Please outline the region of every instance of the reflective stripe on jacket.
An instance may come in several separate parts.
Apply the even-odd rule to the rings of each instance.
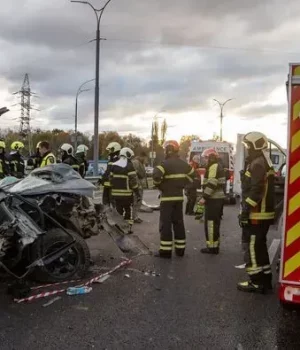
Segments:
[[[188,164],[182,160],[174,156],[167,159],[160,165],[156,167],[153,172],[153,178],[154,184],[158,187],[161,192],[161,201],[184,201],[183,190],[188,183],[192,183],[195,175],[194,169]]]
[[[223,166],[219,163],[215,162],[213,163],[208,165],[204,176],[203,185],[203,197],[206,199],[210,198],[213,199],[218,199],[225,198],[224,190],[224,186],[226,182],[225,174]]]
[[[132,163],[129,161],[127,161],[127,165],[124,167],[119,166],[117,162],[111,165],[110,182],[112,190],[111,194],[115,197],[127,197],[132,196],[133,192],[138,189],[137,175]]]
[[[242,204],[244,204],[250,208],[250,218],[254,224],[262,220],[264,221],[268,220],[272,221],[275,216],[275,186],[274,182],[275,178],[275,172],[273,168],[268,165],[263,155],[261,155],[252,161],[247,167],[242,179]]]

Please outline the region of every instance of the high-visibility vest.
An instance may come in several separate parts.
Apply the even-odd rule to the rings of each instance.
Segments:
[[[56,163],[56,159],[54,155],[52,154],[54,153],[50,153],[48,154],[44,157],[43,157],[41,162],[40,167],[44,167],[50,164],[52,164]]]

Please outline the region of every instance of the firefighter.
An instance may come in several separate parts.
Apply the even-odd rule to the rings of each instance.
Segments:
[[[201,156],[206,164],[206,169],[203,184],[203,195],[200,204],[204,206],[204,224],[206,239],[206,248],[201,249],[201,252],[207,254],[219,254],[220,236],[220,226],[223,209],[224,200],[225,196],[224,192],[225,176],[224,168],[218,160],[219,156],[217,152],[212,148],[204,150]]]
[[[40,165],[41,159],[41,155],[39,150],[39,146],[41,142],[38,142],[36,146],[36,152],[31,156],[30,157],[27,162],[26,170],[30,172],[31,171],[39,167]]]
[[[246,269],[250,281],[238,283],[237,288],[242,291],[263,293],[269,289],[272,289],[272,275],[266,240],[268,231],[270,226],[273,222],[275,215],[275,192],[274,181],[275,174],[271,160],[268,154],[268,140],[265,135],[259,132],[250,132],[244,136],[243,143],[248,151],[248,157],[246,161],[246,167],[241,176],[242,184],[242,190],[241,211],[239,217],[239,224],[242,229],[242,240],[245,257]]]
[[[66,164],[72,167],[75,171],[79,172],[79,164],[77,160],[73,155],[73,147],[71,144],[65,143],[60,147],[61,157],[62,163]]]
[[[159,227],[160,233],[160,249],[155,255],[156,257],[167,258],[172,258],[173,234],[172,230],[174,231],[175,251],[176,255],[181,257],[184,256],[186,243],[185,229],[183,215],[183,199],[184,201],[183,191],[188,182],[192,183],[194,176],[194,169],[188,164],[179,158],[179,146],[177,141],[170,140],[172,141],[166,141],[164,145],[165,155],[165,159],[161,165],[155,167],[153,174],[153,180],[156,187],[161,191],[160,200],[160,223]]]
[[[130,226],[130,232],[133,224],[132,210],[133,202],[133,192],[139,200],[140,194],[138,187],[137,175],[131,160],[135,153],[129,148],[126,147],[121,149],[119,155],[121,158],[111,165],[110,179],[111,189],[111,194],[115,202],[116,208],[119,214],[124,216],[124,218]]]
[[[79,171],[80,175],[84,178],[86,174],[88,168],[88,164],[86,159],[87,153],[89,149],[86,145],[82,144],[77,147],[76,153],[75,157],[79,165]]]
[[[119,143],[115,142],[110,142],[106,149],[109,153],[108,157],[108,161],[107,168],[99,182],[103,185],[103,189],[102,202],[105,205],[109,205],[115,206],[111,193],[110,175],[112,166],[114,162],[116,162],[119,158],[120,153],[121,149],[121,145]]]
[[[185,193],[187,197],[187,201],[185,213],[187,215],[194,215],[194,208],[196,203],[197,197],[197,189],[202,187],[201,186],[201,179],[199,173],[195,170],[199,168],[200,162],[200,157],[197,155],[195,155],[190,163],[190,165],[195,171],[195,177],[193,183],[188,184],[185,189]]]
[[[24,144],[20,141],[16,141],[11,144],[11,151],[9,157],[9,162],[10,172],[11,176],[13,176],[17,178],[23,178],[25,175],[25,163],[21,153],[24,148]]]
[[[49,142],[45,141],[41,141],[39,144],[39,151],[41,158],[40,162],[40,166],[41,168],[51,164],[55,164],[56,163],[56,159],[54,155],[51,151],[51,148]]]
[[[9,163],[6,156],[5,151],[6,146],[4,141],[2,139],[0,142],[0,179],[2,179],[5,177],[9,175]]]

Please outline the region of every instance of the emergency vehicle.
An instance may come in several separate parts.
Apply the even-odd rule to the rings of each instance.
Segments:
[[[217,151],[225,169],[229,171],[230,178],[226,183],[226,198],[229,204],[236,204],[236,198],[233,187],[234,183],[234,169],[233,150],[233,146],[231,143],[224,141],[219,141],[210,140],[206,141],[192,141],[189,150],[187,162],[191,162],[193,157],[196,155],[200,156],[200,169],[198,169],[201,177],[201,181],[203,184],[203,180],[205,172],[205,164],[203,159],[201,156],[202,152],[206,149],[211,148],[215,149]]]
[[[290,64],[287,86],[288,102],[288,144],[286,168],[286,174],[283,217],[283,224],[281,248],[281,257],[279,283],[279,298],[282,303],[291,303],[300,304],[300,63],[295,64]]]

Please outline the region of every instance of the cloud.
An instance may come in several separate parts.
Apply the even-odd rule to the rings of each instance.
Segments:
[[[280,121],[286,110],[285,82],[290,61],[297,61],[299,56],[295,43],[300,27],[297,15],[300,9],[300,2],[291,0],[288,6],[278,0],[242,2],[238,0],[219,1],[179,0],[154,0],[147,2],[136,0],[112,0],[105,11],[101,23],[101,37],[108,39],[101,42],[100,70],[100,130],[116,130],[148,135],[153,115],[158,111],[166,108],[171,125],[175,118],[180,132],[180,123],[185,123],[184,115],[190,115],[191,124],[183,127],[186,132],[194,133],[195,125],[200,128],[203,123],[195,115],[201,115],[202,121],[205,116],[218,114],[218,110],[212,102],[213,97],[222,100],[234,98],[225,108],[226,115],[236,116],[250,127],[253,120],[259,120],[277,115]],[[76,91],[82,82],[94,77],[95,67],[95,42],[88,42],[95,38],[95,19],[90,7],[63,0],[42,1],[38,0],[3,2],[0,17],[0,42],[3,53],[0,58],[0,76],[1,82],[0,103],[13,104],[17,102],[11,93],[20,89],[25,72],[29,73],[32,89],[40,96],[32,101],[42,111],[34,113],[33,125],[73,128],[74,122],[74,107]],[[88,85],[92,90],[79,96],[79,127],[83,130],[93,130],[93,82]],[[18,108],[12,108],[11,117],[13,125],[17,125]],[[214,127],[219,130],[217,118],[208,120]],[[103,4],[104,0],[98,0],[94,4]],[[282,125],[278,121],[278,136]]]

